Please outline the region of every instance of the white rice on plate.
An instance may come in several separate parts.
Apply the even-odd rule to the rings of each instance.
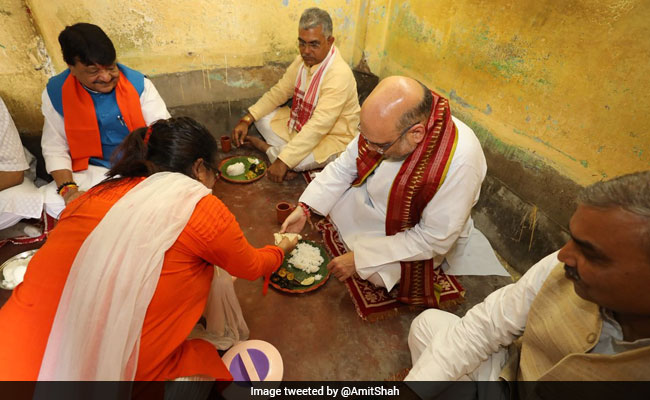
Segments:
[[[287,262],[298,269],[311,274],[318,272],[320,268],[320,266],[324,261],[319,248],[303,242],[298,244],[290,254],[290,257]]]
[[[245,171],[245,166],[243,162],[238,162],[228,166],[226,170],[227,175],[231,176],[235,176],[242,175]]]

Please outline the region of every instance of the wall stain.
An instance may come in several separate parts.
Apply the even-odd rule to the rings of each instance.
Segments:
[[[432,27],[425,23],[412,12],[407,1],[401,4],[402,11],[400,14],[399,3],[395,5],[395,9],[393,15],[392,20],[399,18],[398,25],[402,30],[408,34],[409,38],[417,43],[435,43],[435,33]]]
[[[475,109],[476,108],[465,101],[460,97],[457,95],[455,89],[452,89],[449,93],[449,99],[456,102],[460,105],[465,108],[471,109]]]
[[[485,115],[490,115],[492,113],[492,109],[489,103],[488,105],[487,103],[486,108],[486,109],[482,111]]]

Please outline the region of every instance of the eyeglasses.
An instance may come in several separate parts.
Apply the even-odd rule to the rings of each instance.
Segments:
[[[317,50],[321,47],[321,43],[318,41],[316,41],[306,42],[301,39],[298,39],[298,47],[301,48],[308,47],[313,50]]]
[[[405,128],[397,138],[389,143],[385,144],[378,144],[371,141],[362,133],[359,125],[359,130],[360,134],[365,140],[365,141],[375,149],[375,151],[381,155],[384,155],[386,151],[387,151],[396,143],[412,128],[419,123],[419,121]]]

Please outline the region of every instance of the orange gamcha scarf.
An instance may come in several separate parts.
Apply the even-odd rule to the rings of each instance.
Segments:
[[[64,115],[64,126],[72,160],[72,171],[79,171],[87,169],[90,157],[103,157],[100,135],[94,104],[91,96],[76,78],[71,73],[64,83],[62,89],[62,99]],[[121,72],[115,89],[116,101],[129,132],[146,125],[141,108],[139,96],[135,88]]]

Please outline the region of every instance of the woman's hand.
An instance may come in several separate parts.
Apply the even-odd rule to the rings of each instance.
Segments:
[[[298,242],[298,238],[296,236],[295,238],[291,240],[286,237],[284,237],[277,246],[281,248],[283,250],[285,257],[295,248]]]

